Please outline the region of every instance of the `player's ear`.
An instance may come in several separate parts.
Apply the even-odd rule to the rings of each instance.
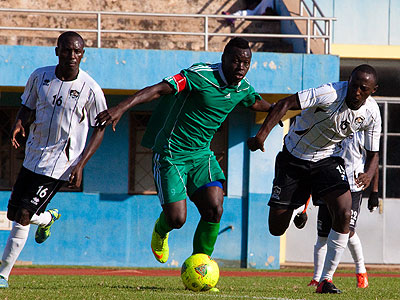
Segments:
[[[58,53],[58,47],[55,47],[55,55],[58,56],[59,56]]]
[[[373,94],[377,91],[378,87],[378,85],[376,85],[373,90],[372,93]]]

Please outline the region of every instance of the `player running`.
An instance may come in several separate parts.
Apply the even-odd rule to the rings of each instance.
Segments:
[[[8,206],[7,217],[13,224],[3,254],[0,269],[0,288],[7,288],[9,275],[26,242],[31,224],[38,225],[35,237],[36,243],[43,243],[50,235],[50,228],[60,215],[57,209],[45,210],[50,201],[62,186],[68,182],[70,186],[80,187],[82,176],[82,172],[85,165],[98,148],[103,138],[104,132],[104,127],[94,125],[96,115],[107,108],[104,95],[98,84],[85,72],[79,68],[81,60],[84,54],[84,42],[81,36],[75,32],[68,31],[59,36],[55,50],[59,65],[40,68],[32,73],[21,96],[22,104],[11,132],[11,144],[16,148],[20,147],[19,135],[28,136],[26,146],[24,162],[12,191]],[[95,126],[88,145],[85,150],[85,145],[89,126]]]
[[[364,132],[360,131],[351,135],[340,143],[343,152],[342,156],[344,159],[347,176],[350,186],[352,201],[350,225],[349,226],[350,232],[348,244],[349,249],[355,264],[356,269],[357,287],[362,288],[369,287],[368,278],[364,262],[364,257],[361,242],[355,230],[356,225],[360,212],[363,191],[368,187],[359,185],[355,181],[359,174],[364,172],[364,167],[366,159],[366,152],[364,146]],[[332,220],[326,205],[322,202],[319,207],[318,214],[317,229],[318,235],[316,243],[314,247],[314,272],[313,277],[308,286],[317,286],[320,280],[323,266],[327,249],[327,238],[332,225]],[[368,209],[372,212],[379,206],[378,197],[378,175],[379,171],[377,167],[372,183],[371,192],[368,201]]]
[[[346,177],[344,162],[340,155],[340,150],[336,145],[348,136],[357,131],[364,131],[366,154],[365,172],[360,174],[355,180],[357,185],[368,186],[378,165],[379,157],[379,142],[381,127],[381,121],[379,107],[371,96],[377,89],[377,75],[375,69],[368,65],[360,65],[353,70],[348,81],[330,83],[314,88],[302,91],[278,101],[272,110],[268,115],[256,136],[249,138],[247,143],[251,151],[264,150],[264,141],[272,129],[287,111],[302,109],[302,114],[298,116],[285,137],[283,150],[277,155],[275,169],[275,178],[273,182],[273,188],[269,204],[270,208],[269,217],[269,231],[276,236],[280,236],[287,230],[294,210],[305,204],[310,194],[316,199],[322,199],[326,204],[332,216],[332,228],[329,233],[327,243],[327,253],[320,282],[317,288],[316,293],[341,293],[332,282],[332,278],[349,239],[349,226],[351,215],[351,197],[349,184]]]
[[[162,263],[167,262],[169,254],[168,239],[170,230],[182,228],[187,218],[186,196],[196,205],[201,217],[193,238],[193,254],[202,253],[212,256],[220,225],[220,221],[223,211],[223,184],[225,177],[221,168],[210,148],[210,142],[216,132],[229,113],[239,104],[256,111],[268,111],[271,105],[263,100],[249,83],[245,76],[249,69],[252,55],[248,42],[241,38],[232,38],[225,47],[222,57],[222,62],[213,64],[199,63],[183,70],[178,74],[166,78],[158,84],[144,88],[115,107],[99,114],[97,118],[98,123],[112,124],[114,128],[124,112],[139,104],[161,98],[159,104],[152,115],[142,141],[142,145],[153,150],[153,170],[154,180],[162,207],[162,211],[154,226],[151,243],[151,248],[156,260]]]

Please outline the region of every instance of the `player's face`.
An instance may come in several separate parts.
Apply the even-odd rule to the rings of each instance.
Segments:
[[[79,38],[75,37],[68,37],[61,41],[56,50],[56,54],[59,59],[59,66],[64,70],[78,70],[82,58],[84,54],[83,43]]]
[[[346,98],[346,103],[349,108],[353,110],[359,109],[365,102],[368,97],[376,91],[377,87],[374,76],[370,74],[363,72],[356,72],[351,76],[349,80]]]
[[[249,69],[251,61],[251,53],[250,49],[243,49],[235,47],[230,51],[223,54],[222,59],[222,69],[228,83],[232,85],[237,85],[245,76]]]

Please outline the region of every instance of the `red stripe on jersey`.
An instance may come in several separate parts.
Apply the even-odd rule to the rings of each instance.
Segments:
[[[177,92],[179,92],[185,89],[186,85],[187,82],[185,77],[181,74],[177,74],[172,77],[176,83],[177,87]]]

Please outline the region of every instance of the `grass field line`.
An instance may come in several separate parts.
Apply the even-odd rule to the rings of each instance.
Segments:
[[[210,297],[220,298],[239,299],[251,299],[272,300],[307,300],[305,299],[296,299],[290,298],[272,297],[260,296],[240,295],[235,295],[237,296],[230,295],[226,295],[217,293],[207,292],[203,293],[201,292],[199,293],[194,294],[180,293],[165,293],[163,294],[168,294],[173,296],[182,297],[186,297],[191,296],[196,298],[197,299],[201,296],[209,298]]]

